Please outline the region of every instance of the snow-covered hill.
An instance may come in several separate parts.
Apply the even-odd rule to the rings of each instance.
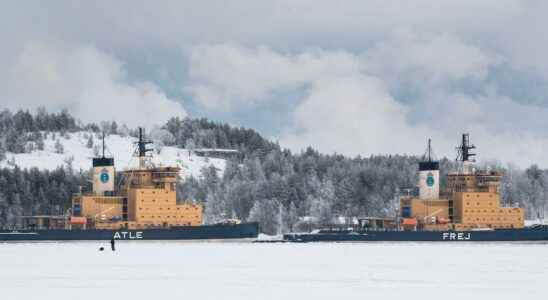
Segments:
[[[35,150],[29,153],[16,154],[7,152],[6,159],[0,161],[0,167],[12,167],[16,165],[22,168],[29,168],[34,167],[51,170],[61,166],[67,166],[70,162],[74,170],[89,170],[91,166],[91,160],[101,147],[101,139],[89,132],[75,132],[64,135],[48,133],[44,141],[44,150]],[[186,177],[191,175],[195,177],[200,176],[201,168],[213,165],[222,175],[224,171],[226,160],[216,158],[207,158],[189,154],[188,150],[168,146],[160,148],[160,152],[154,151],[151,162],[157,166],[178,166],[182,169],[181,176]],[[105,137],[106,151],[106,156],[114,157],[116,170],[123,170],[138,166],[138,159],[133,156],[136,139],[129,136],[109,135]],[[94,145],[89,149],[88,140],[92,134]],[[62,153],[56,149],[57,140],[62,146]]]

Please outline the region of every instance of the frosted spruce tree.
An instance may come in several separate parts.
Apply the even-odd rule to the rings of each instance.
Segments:
[[[93,135],[90,135],[88,138],[87,142],[86,143],[86,147],[90,149],[92,149],[94,145]]]
[[[262,233],[273,235],[278,233],[282,225],[280,222],[280,208],[281,204],[278,200],[274,199],[261,199],[256,201],[251,209],[250,213],[249,220],[259,222],[260,229]]]
[[[59,139],[57,139],[54,145],[55,153],[59,154],[63,154],[64,152],[64,148]]]
[[[310,212],[311,216],[315,219],[316,223],[321,226],[331,224],[334,216],[332,210],[332,203],[334,199],[334,188],[333,183],[329,180],[325,180],[327,181],[323,182],[316,196],[310,196]]]

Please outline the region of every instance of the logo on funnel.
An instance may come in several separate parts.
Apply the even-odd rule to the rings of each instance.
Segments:
[[[109,180],[109,175],[107,170],[105,169],[104,168],[101,172],[100,177],[100,181],[103,183],[107,183]]]
[[[430,172],[427,174],[426,183],[429,187],[432,187],[434,184],[434,178],[432,173]]]

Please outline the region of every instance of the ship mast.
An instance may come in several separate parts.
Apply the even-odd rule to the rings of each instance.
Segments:
[[[103,130],[102,135],[102,158],[105,158],[105,133]]]
[[[139,168],[141,169],[145,169],[145,167],[146,153],[152,151],[152,149],[147,149],[147,144],[151,144],[153,142],[149,140],[145,140],[144,137],[143,128],[139,126],[139,139],[137,143],[138,147],[137,149],[139,160]]]
[[[432,157],[434,156],[431,144],[431,140],[430,138],[428,139],[427,148],[425,153],[423,156],[423,161],[426,162],[433,162],[434,158]]]
[[[475,145],[470,144],[469,137],[469,133],[463,133],[461,143],[457,148],[457,161],[461,162],[462,166],[462,170],[465,175],[471,173],[471,164],[475,162],[473,158],[476,154],[471,152],[471,150],[476,149]]]

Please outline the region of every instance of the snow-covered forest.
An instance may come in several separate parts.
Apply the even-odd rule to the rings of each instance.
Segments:
[[[206,221],[211,223],[230,218],[259,221],[263,232],[271,234],[282,231],[307,229],[319,225],[365,216],[389,216],[394,215],[398,195],[415,186],[418,157],[401,155],[381,155],[366,157],[347,157],[335,154],[322,154],[311,148],[296,154],[265,138],[254,130],[236,127],[203,119],[179,118],[174,117],[162,126],[152,130],[150,136],[158,147],[174,146],[192,151],[201,148],[237,149],[239,154],[226,157],[226,167],[222,170],[212,165],[201,170],[200,175],[184,178],[179,185],[179,199],[196,201],[205,204]],[[23,169],[12,162],[11,166],[0,169],[0,227],[17,226],[19,215],[63,213],[69,206],[71,194],[77,192],[80,186],[88,185],[88,171],[71,168],[69,162],[55,170],[32,168]],[[136,129],[114,122],[91,123],[85,124],[71,116],[68,112],[50,113],[40,108],[36,113],[25,111],[12,112],[5,110],[0,112],[0,161],[6,161],[8,153],[29,153],[43,149],[46,135],[64,136],[73,132],[100,133],[136,136]],[[548,195],[548,171],[534,165],[524,170],[498,163],[488,163],[484,167],[504,170],[502,198],[504,204],[524,206],[529,219],[542,215]],[[453,158],[442,158],[441,163],[442,173],[450,171],[455,167]],[[64,151],[62,143],[56,142],[53,150],[60,153]],[[97,147],[90,133],[89,148]]]

